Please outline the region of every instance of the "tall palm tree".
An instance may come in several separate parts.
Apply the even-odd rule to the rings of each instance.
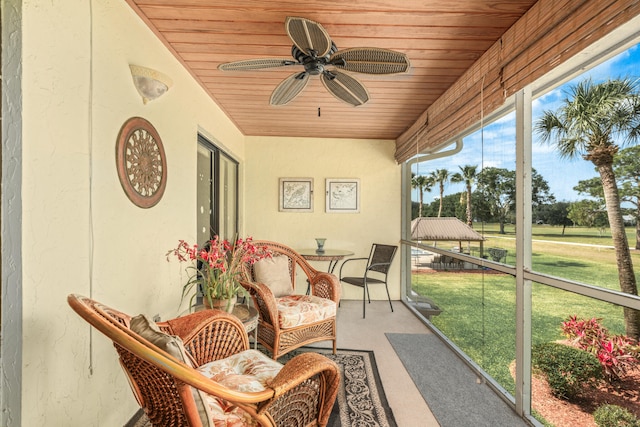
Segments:
[[[442,212],[443,207],[444,187],[446,183],[450,180],[449,171],[446,169],[438,169],[431,172],[430,176],[434,183],[438,183],[439,187],[440,198],[439,203],[438,217],[440,217]]]
[[[428,192],[431,191],[431,187],[433,186],[433,182],[431,178],[427,176],[419,175],[412,174],[412,180],[411,182],[412,188],[417,188],[419,191],[419,212],[418,216],[422,218],[423,206],[423,200],[424,192]]]
[[[595,85],[591,80],[586,80],[570,88],[567,98],[556,112],[546,111],[536,124],[535,130],[541,135],[543,142],[554,144],[561,157],[572,158],[579,156],[595,165],[602,183],[609,222],[615,250],[620,287],[623,292],[636,295],[638,294],[632,261],[623,222],[620,199],[613,167],[614,156],[620,148],[615,140],[618,136],[626,138],[628,142],[636,141],[640,133],[640,99],[637,83],[624,78],[624,80],[610,80]],[[640,311],[624,308],[625,327],[627,335],[634,338],[640,338]]]
[[[466,214],[467,224],[472,227],[473,223],[473,219],[471,202],[472,188],[477,176],[477,165],[467,165],[463,166],[459,166],[460,172],[455,172],[451,177],[451,181],[455,183],[464,183],[466,188]]]

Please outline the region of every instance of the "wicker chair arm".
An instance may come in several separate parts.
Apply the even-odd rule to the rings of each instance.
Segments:
[[[278,315],[278,311],[275,298],[272,291],[267,285],[258,282],[240,281],[241,285],[248,291],[252,298],[255,306],[259,311],[261,321],[265,322],[272,326],[275,330],[279,329]]]
[[[329,299],[337,303],[339,302],[341,294],[341,288],[339,280],[334,274],[323,272],[319,272],[314,276],[308,279],[311,287],[311,293],[312,295],[324,298]]]
[[[306,380],[316,374],[326,371],[330,378],[334,380],[339,378],[339,369],[335,362],[320,354],[312,352],[305,352],[297,355],[287,362],[275,378],[269,383],[269,387],[275,391],[275,396],[280,396]],[[335,383],[336,389],[338,384]]]
[[[234,316],[221,310],[204,310],[184,316],[166,321],[169,332],[180,337],[189,352],[198,366],[216,360],[225,358],[249,348],[248,336],[241,322]]]
[[[286,402],[288,394],[299,392],[298,386],[302,385],[311,378],[317,375],[322,384],[313,390],[320,390],[322,402],[320,406],[321,413],[318,414],[318,425],[326,425],[332,409],[332,402],[334,402],[337,395],[340,382],[340,376],[339,369],[335,362],[320,354],[311,352],[306,352],[296,356],[288,361],[276,377],[270,382],[269,386],[276,392],[271,402],[260,407],[260,413],[272,406],[279,406],[279,400]]]

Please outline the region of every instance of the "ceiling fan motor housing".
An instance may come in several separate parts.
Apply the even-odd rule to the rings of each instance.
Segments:
[[[334,42],[332,42],[331,50],[324,56],[320,57],[316,56],[316,52],[312,51],[310,55],[301,50],[295,45],[292,46],[291,53],[296,60],[305,67],[305,71],[311,75],[321,75],[325,70],[325,65],[329,64],[330,60],[330,56],[338,50]]]

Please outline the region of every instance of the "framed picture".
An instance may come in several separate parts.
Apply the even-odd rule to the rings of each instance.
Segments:
[[[360,207],[360,179],[352,179],[326,179],[326,213],[359,213]]]
[[[279,211],[284,212],[313,212],[313,178],[279,178]]]

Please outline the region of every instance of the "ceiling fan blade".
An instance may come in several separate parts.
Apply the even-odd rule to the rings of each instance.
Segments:
[[[272,93],[270,100],[270,104],[276,106],[285,105],[294,99],[306,86],[309,80],[309,75],[305,72],[297,73],[290,76],[281,82]]]
[[[322,57],[328,54],[332,45],[331,39],[329,35],[322,25],[314,21],[305,18],[295,17],[286,17],[285,26],[287,33],[295,45],[299,49],[309,56],[313,56]]]
[[[264,58],[262,59],[254,59],[244,60],[220,64],[217,68],[222,71],[239,71],[256,70],[274,68],[283,67],[293,65],[298,65],[298,62],[287,59],[275,58]]]
[[[379,48],[360,47],[341,50],[332,55],[329,62],[336,67],[347,71],[356,72],[367,74],[391,74],[408,72],[410,65],[408,57],[403,53],[391,50]]]
[[[358,106],[366,103],[369,99],[368,91],[366,89],[357,79],[339,71],[334,71],[330,72],[326,72],[321,75],[322,82],[326,89],[336,98],[354,106]]]

